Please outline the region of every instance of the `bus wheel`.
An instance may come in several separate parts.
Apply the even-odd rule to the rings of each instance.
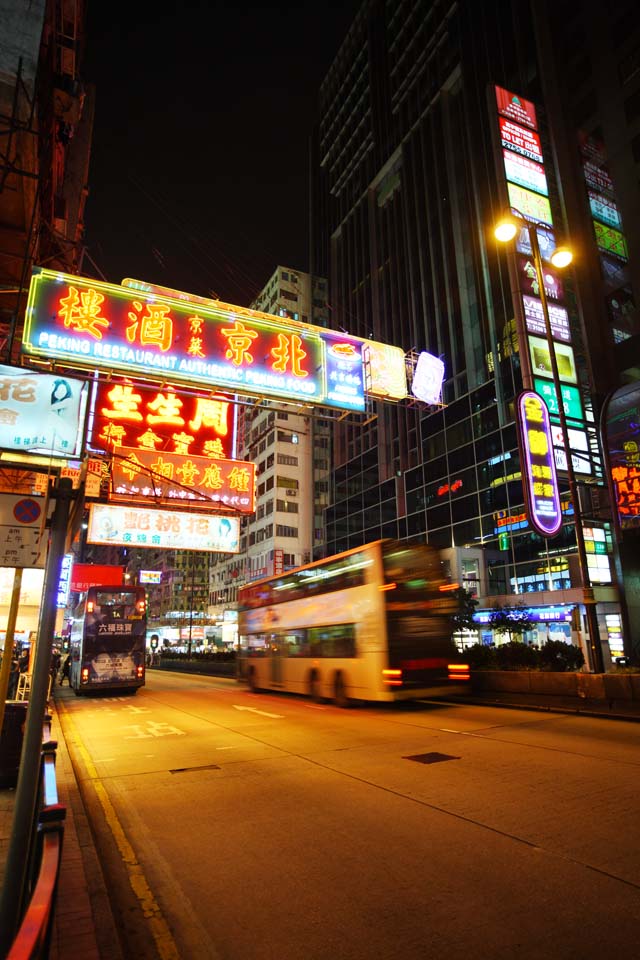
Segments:
[[[308,693],[312,701],[316,703],[321,702],[320,689],[320,681],[317,672],[314,670],[310,672],[308,682]]]
[[[253,693],[257,693],[259,690],[256,679],[256,673],[255,668],[251,667],[249,670],[247,679],[248,681],[249,690]]]
[[[334,701],[335,705],[341,708],[346,708],[350,706],[350,701],[347,695],[345,686],[342,674],[339,671],[336,675],[334,683]]]

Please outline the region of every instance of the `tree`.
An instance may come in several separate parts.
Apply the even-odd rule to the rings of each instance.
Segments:
[[[474,621],[473,617],[478,605],[478,599],[462,587],[453,592],[453,597],[456,604],[456,609],[452,617],[453,632],[477,629],[477,625]]]
[[[534,623],[527,610],[522,604],[513,606],[508,604],[502,605],[498,603],[492,608],[489,619],[489,624],[492,630],[499,634],[506,634],[510,642],[515,637],[521,641],[526,631],[533,629]]]

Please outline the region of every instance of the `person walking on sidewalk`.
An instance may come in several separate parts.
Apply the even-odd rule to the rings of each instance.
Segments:
[[[60,681],[60,685],[63,685],[64,680],[66,677],[69,687],[70,685],[70,663],[71,659],[70,654],[67,654],[62,666]]]

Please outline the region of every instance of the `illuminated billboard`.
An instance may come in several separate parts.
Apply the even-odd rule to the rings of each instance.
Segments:
[[[584,414],[579,390],[574,386],[561,384],[561,393],[565,416],[570,419],[584,421]],[[559,416],[555,385],[552,381],[546,381],[536,377],[534,381],[535,390],[545,401],[552,416]]]
[[[74,562],[71,571],[70,590],[74,592],[84,592],[91,586],[121,586],[124,581],[124,567],[117,565],[111,565]]]
[[[549,413],[545,403],[539,395],[532,391],[524,391],[518,398],[518,429],[521,451],[521,464],[523,475],[523,484],[530,523],[542,537],[553,537],[559,532],[562,522],[562,516],[552,441]]]
[[[188,503],[204,509],[219,509],[221,505],[245,513],[253,513],[255,509],[255,466],[253,462],[193,456],[188,453],[182,454],[144,449],[122,447],[114,457],[111,466],[112,482],[109,500],[142,500],[162,501],[162,505]]]
[[[441,400],[441,394],[445,368],[442,360],[426,352],[420,352],[414,374],[412,386],[412,392],[418,399],[430,404],[438,404]]]
[[[526,295],[522,297],[527,331],[531,333],[546,336],[546,326],[542,304],[539,299]],[[548,308],[552,336],[558,340],[569,343],[571,339],[571,333],[568,313],[565,308],[557,304],[549,303]]]
[[[366,369],[366,392],[372,396],[387,400],[403,400],[407,395],[405,356],[403,349],[367,339],[364,343],[363,357]],[[250,311],[212,299],[205,298],[189,293],[131,278],[127,278],[122,281],[122,286],[167,298],[235,312],[250,313]],[[334,369],[333,382],[331,386],[338,396],[348,397],[350,391],[348,387],[348,377],[340,377],[347,385],[346,391],[336,385],[339,381],[338,374],[349,374],[349,366],[354,360],[354,352],[343,346],[341,349],[333,350],[333,354],[344,361],[341,371]],[[330,342],[330,332],[322,327],[321,336],[326,342]],[[339,346],[344,343],[344,338],[336,336]],[[363,342],[356,338],[350,338],[350,343]]]
[[[524,215],[526,219],[551,226],[553,222],[549,200],[545,197],[508,181],[507,186],[510,206],[514,211]]]
[[[9,366],[0,365],[0,448],[28,454],[36,454],[67,458],[76,458],[80,456],[84,417],[88,387],[83,382],[59,375],[49,375]]]
[[[156,585],[161,583],[162,579],[162,571],[144,570],[139,570],[138,575],[138,584],[143,585],[147,584],[150,585],[154,584]]]
[[[210,552],[239,553],[239,517],[130,507],[111,504],[92,504],[89,509],[89,521],[87,535],[88,542],[105,545],[116,545],[140,548],[149,547],[156,549],[181,549]]]
[[[519,154],[537,163],[543,163],[542,147],[539,136],[532,130],[519,125],[504,117],[499,118],[501,142],[503,147]]]
[[[149,389],[121,381],[105,380],[96,385],[91,414],[88,445],[91,449],[114,452],[123,447],[137,447],[146,449],[187,453],[203,456],[233,459],[235,440],[235,407],[230,396],[219,394],[202,397],[182,393],[178,394],[169,388]]]
[[[194,303],[189,299],[171,299],[152,293],[35,267],[29,290],[22,349],[27,356],[56,360],[80,369],[109,371],[171,384],[227,390],[250,396],[262,396],[364,412],[365,394],[363,349],[371,342],[347,335],[244,308],[211,301]],[[388,399],[387,378],[375,372],[366,392]],[[393,360],[398,376],[400,358],[396,355]]]
[[[553,376],[549,341],[545,338],[530,336],[529,341],[533,373],[540,376],[552,378]],[[554,343],[554,350],[559,379],[563,382],[577,384],[577,373],[573,349],[570,344]]]

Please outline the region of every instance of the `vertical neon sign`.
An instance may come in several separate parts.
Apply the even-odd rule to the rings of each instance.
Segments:
[[[562,518],[548,408],[542,398],[534,391],[525,391],[519,395],[517,404],[518,414],[517,420],[521,457],[521,466],[529,519],[534,529],[543,537],[554,537],[561,528]]]

